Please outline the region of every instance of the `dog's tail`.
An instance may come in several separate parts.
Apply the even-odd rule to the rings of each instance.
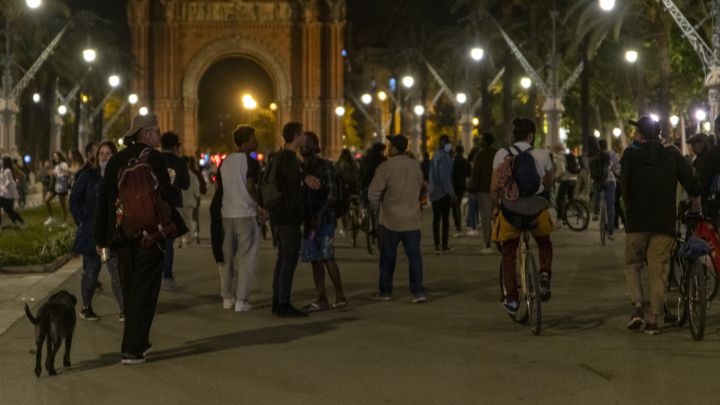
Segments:
[[[25,305],[25,313],[30,322],[36,325],[40,322],[33,316],[33,315],[30,310],[29,306],[26,303]]]

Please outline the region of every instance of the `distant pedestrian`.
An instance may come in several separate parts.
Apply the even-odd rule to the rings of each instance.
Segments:
[[[305,187],[304,192],[304,236],[302,248],[302,261],[312,265],[314,282],[317,292],[317,297],[304,309],[308,312],[328,310],[330,306],[325,285],[325,275],[326,269],[335,289],[335,301],[332,308],[343,308],[347,306],[347,300],[344,294],[340,272],[334,253],[334,237],[336,226],[336,208],[338,188],[337,176],[332,163],[320,157],[320,141],[318,136],[311,132],[305,132],[305,143],[301,148],[301,154],[303,158],[303,173],[319,178],[321,187],[315,190]]]
[[[659,325],[665,312],[665,295],[676,232],[677,188],[679,182],[693,201],[691,212],[700,212],[700,187],[689,166],[680,153],[663,145],[660,136],[662,127],[648,116],[629,123],[637,128],[637,137],[625,151],[621,161],[623,197],[627,211],[625,259],[625,272],[627,287],[634,309],[627,325],[627,329],[644,329],[646,333],[653,335],[659,333]],[[646,269],[649,282],[649,292],[643,286],[642,269]],[[650,308],[644,311],[642,303],[650,301]]]
[[[484,133],[482,136],[481,149],[474,156],[470,181],[469,183],[474,192],[478,205],[478,211],[482,226],[483,238],[483,247],[480,252],[482,254],[492,254],[494,251],[491,247],[493,201],[490,193],[492,180],[493,166],[493,161],[498,149],[494,148],[495,137],[490,133]]]
[[[22,217],[17,212],[14,207],[15,203],[18,198],[17,184],[15,174],[13,170],[12,160],[10,156],[2,156],[2,166],[0,169],[0,207],[6,214],[15,226],[20,229],[24,229],[27,227]]]
[[[575,198],[575,194],[578,176],[581,172],[582,168],[581,163],[572,151],[568,151],[567,153],[562,154],[563,171],[561,172],[557,178],[559,184],[556,199],[557,215],[560,220],[566,225],[565,211],[567,204]],[[565,150],[565,145],[561,145],[560,149]]]
[[[173,190],[173,197],[170,203],[175,208],[182,213],[183,203],[182,193],[190,187],[190,177],[187,165],[179,156],[181,143],[177,134],[173,132],[166,132],[161,136],[162,153],[165,158],[167,167]],[[174,254],[174,246],[175,240],[169,238],[165,240],[166,246],[165,245],[166,252],[164,260],[162,288],[170,290],[178,288],[175,278],[173,270]]]
[[[165,157],[154,149],[160,146],[160,134],[156,115],[150,114],[145,116],[139,115],[134,118],[130,129],[123,138],[126,148],[114,155],[107,164],[99,192],[95,236],[97,251],[109,247],[117,250],[126,316],[121,350],[122,356],[122,364],[136,364],[143,363],[148,352],[152,346],[149,340],[149,335],[156,308],[162,277],[162,269],[164,258],[165,237],[180,236],[186,233],[187,229],[181,217],[170,202],[177,197],[171,184]],[[143,152],[157,182],[158,202],[169,208],[171,224],[162,224],[162,229],[153,234],[125,235],[123,227],[117,226],[116,208],[115,203],[119,196],[119,171],[140,157]]]
[[[70,168],[61,152],[57,151],[52,154],[52,189],[44,196],[44,200],[48,214],[48,219],[43,223],[47,226],[51,225],[54,221],[51,203],[57,195],[63,214],[63,219],[61,226],[66,226],[68,212],[67,201],[70,185]]]
[[[196,175],[192,172],[190,158],[186,156],[181,159],[186,163],[189,173],[189,186],[186,190],[182,190],[182,196],[183,206],[181,212],[184,221],[189,228],[189,232],[180,239],[178,247],[186,246],[192,242],[192,238],[196,231],[197,224],[193,217],[193,213],[197,208],[197,204],[199,204],[200,192],[200,183]]]
[[[364,206],[368,206],[367,191],[377,169],[386,159],[385,155],[386,145],[382,143],[375,143],[368,150],[365,156],[360,161],[360,178],[359,183],[360,199]]]
[[[360,168],[358,163],[347,148],[344,148],[341,152],[340,157],[335,167],[338,174],[345,184],[350,195],[357,197],[359,192],[360,176]],[[342,227],[339,232],[343,237],[349,225],[346,222],[347,216],[342,216],[341,220],[342,222]]]
[[[453,186],[456,197],[455,201],[452,206],[452,212],[456,233],[452,236],[459,237],[463,235],[462,226],[462,203],[467,187],[467,182],[471,172],[471,167],[469,162],[464,156],[464,147],[458,144],[455,148],[453,158],[453,170],[452,172]]]
[[[191,237],[194,243],[199,244],[200,242],[200,217],[199,212],[202,196],[206,195],[208,187],[207,182],[200,169],[197,158],[194,156],[189,156],[190,161],[189,165],[190,175],[194,175],[198,182],[200,194],[197,197],[192,213],[193,229]]]
[[[233,138],[238,151],[229,155],[221,164],[218,171],[216,197],[220,204],[222,226],[223,230],[222,239],[220,278],[224,310],[233,308],[237,312],[251,311],[250,293],[258,265],[258,258],[261,235],[258,219],[263,220],[265,215],[264,211],[258,207],[259,197],[258,187],[260,172],[259,163],[250,155],[259,147],[253,126],[241,125],[234,130]],[[214,237],[215,244],[220,238]]]
[[[417,162],[411,159],[405,154],[408,144],[407,138],[401,135],[390,137],[390,159],[379,167],[368,191],[370,201],[375,207],[379,207],[379,227],[380,257],[379,268],[380,278],[378,292],[374,293],[371,298],[376,301],[388,301],[392,299],[393,289],[393,277],[396,265],[398,244],[402,242],[408,260],[410,289],[412,294],[411,303],[422,303],[427,300],[425,288],[423,284],[423,263],[420,245],[421,237],[421,201],[425,187],[422,171]]]
[[[452,148],[452,144],[448,135],[441,135],[438,147],[434,154],[430,163],[429,186],[429,198],[432,204],[433,214],[433,234],[435,249],[435,254],[438,255],[451,252],[452,250],[449,244],[449,217],[452,206],[458,199],[454,191],[452,173],[453,167],[450,155]]]
[[[303,317],[308,315],[291,305],[291,295],[294,273],[297,267],[302,239],[300,227],[304,219],[303,194],[303,183],[313,189],[317,189],[321,186],[318,178],[302,173],[301,164],[297,156],[297,152],[304,143],[304,136],[302,124],[295,122],[290,122],[284,126],[282,135],[285,143],[283,148],[274,158],[267,170],[269,177],[274,171],[277,189],[280,193],[279,201],[273,206],[269,208],[270,221],[277,241],[277,258],[273,280],[272,312],[281,317]],[[263,203],[268,203],[267,198],[263,196]]]

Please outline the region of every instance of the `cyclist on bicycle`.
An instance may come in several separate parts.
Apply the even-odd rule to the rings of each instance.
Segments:
[[[653,335],[658,333],[658,319],[664,314],[665,295],[670,267],[670,256],[675,242],[677,203],[677,186],[679,182],[693,200],[693,212],[700,212],[700,188],[689,166],[677,149],[663,146],[660,138],[661,126],[649,117],[645,116],[629,123],[636,127],[637,135],[632,144],[625,150],[621,162],[621,183],[625,205],[627,211],[625,273],[627,286],[634,309],[627,326],[630,330],[638,330],[645,326],[646,333]],[[649,294],[643,292],[641,273],[644,267],[647,271],[650,284]],[[650,302],[649,314],[644,312],[643,304],[648,298]]]
[[[519,307],[519,301],[516,270],[516,253],[523,230],[529,230],[538,244],[540,264],[540,299],[547,302],[551,296],[551,271],[553,253],[550,235],[554,229],[549,211],[548,194],[553,178],[553,164],[548,150],[533,148],[536,131],[535,123],[529,119],[515,119],[513,133],[515,143],[511,147],[501,149],[496,153],[493,163],[493,175],[491,193],[496,215],[493,231],[493,241],[501,245],[503,282],[508,295],[503,298],[502,305],[511,314],[515,314]]]

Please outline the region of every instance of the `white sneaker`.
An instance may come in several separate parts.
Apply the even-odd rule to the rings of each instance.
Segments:
[[[49,226],[54,220],[53,217],[48,217],[48,218],[44,223],[45,226]]]
[[[475,237],[479,235],[479,232],[476,230],[471,230],[473,229],[466,231],[466,235],[470,237]]]
[[[480,252],[481,255],[490,255],[494,254],[494,250],[493,249],[489,247],[484,247]]]
[[[452,235],[453,238],[458,238],[463,236],[464,234],[461,232],[457,232]]]
[[[227,299],[223,298],[223,309],[231,309],[235,304],[235,300],[233,299]]]
[[[345,230],[341,229],[338,231],[338,235],[343,238],[346,236]]]
[[[248,303],[245,301],[239,301],[235,302],[235,312],[246,312],[251,310],[252,306]]]

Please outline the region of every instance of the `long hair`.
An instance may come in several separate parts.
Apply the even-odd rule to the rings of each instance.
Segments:
[[[339,157],[339,162],[343,162],[347,163],[352,164],[356,161],[355,160],[351,153],[349,149],[345,148],[341,151],[341,153]]]
[[[65,157],[61,151],[55,151],[51,157],[52,163],[53,165],[58,164],[62,162],[67,162],[66,158]],[[59,157],[57,162],[55,162],[55,156]]]
[[[114,155],[118,153],[118,151],[117,147],[114,142],[110,141],[106,141],[98,145],[96,152],[96,162],[99,166],[99,154],[102,147],[108,147],[111,151],[113,156]]]
[[[13,177],[13,180],[17,180],[15,173],[13,169],[13,164],[12,160],[10,156],[3,156],[2,159],[2,170],[9,169],[9,170]]]

